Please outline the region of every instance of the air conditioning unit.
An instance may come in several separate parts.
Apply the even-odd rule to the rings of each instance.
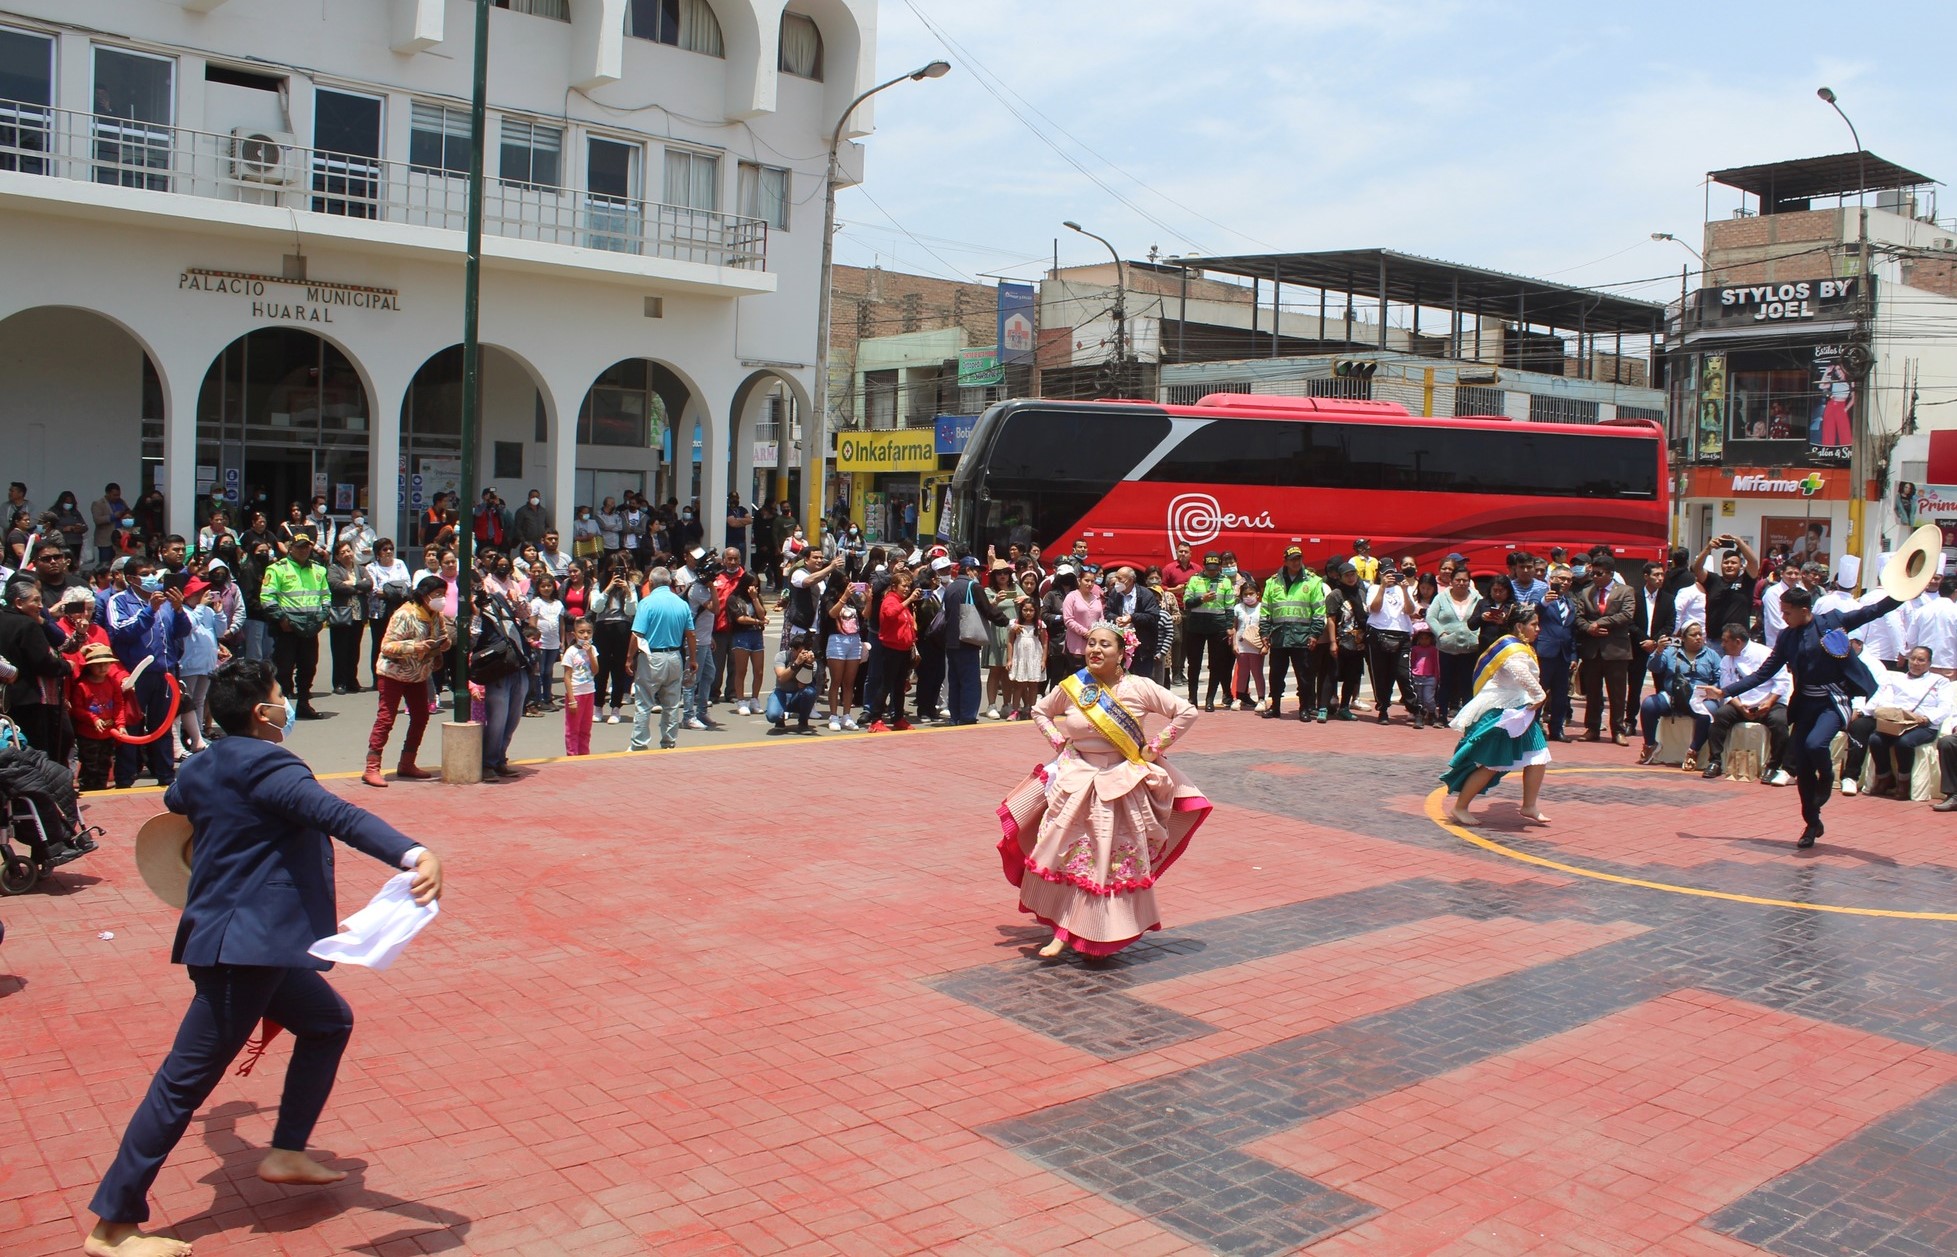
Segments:
[[[282,186],[295,182],[295,138],[289,134],[246,128],[232,130],[231,177],[242,182]]]

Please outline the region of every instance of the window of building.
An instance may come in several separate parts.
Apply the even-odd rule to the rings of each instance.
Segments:
[[[823,79],[823,48],[820,33],[813,19],[805,15],[784,13],[780,27],[778,68],[780,72],[807,79],[819,81]]]
[[[1505,415],[1505,393],[1501,389],[1479,386],[1457,386],[1455,390],[1454,416],[1459,417],[1500,417]]]
[[[441,173],[466,176],[469,170],[470,119],[467,111],[435,103],[414,102],[412,106],[409,160],[414,169],[427,173]]]
[[[725,56],[721,26],[707,0],[629,0],[626,30],[628,36],[650,40],[689,51],[717,57]]]
[[[561,128],[505,117],[501,123],[500,179],[504,183],[554,190],[561,187],[561,163],[563,132]]]
[[[1146,481],[1303,487],[1379,491],[1467,492],[1545,497],[1589,497],[1651,499],[1657,492],[1658,443],[1650,437],[1417,427],[1387,424],[1298,423],[1218,419],[1189,434],[1142,478]]]
[[[1616,408],[1616,416],[1620,419],[1627,419],[1646,420],[1657,423],[1663,423],[1665,415],[1662,409],[1647,407],[1629,406],[1620,404]]]
[[[568,22],[570,17],[568,9],[569,0],[493,0],[493,7]]]
[[[1580,424],[1593,424],[1599,421],[1600,411],[1599,403],[1561,396],[1529,394],[1529,420],[1533,422]]]
[[[99,47],[95,48],[95,115],[92,126],[95,182],[167,192],[173,143],[174,85],[175,63],[168,59],[122,49]]]
[[[587,395],[578,420],[577,443],[643,449],[648,447],[653,401],[649,365],[645,359],[628,359],[617,363],[599,375]]]
[[[715,155],[688,150],[668,148],[664,154],[664,202],[670,205],[705,211],[718,211],[718,159]]]
[[[0,170],[34,174],[48,173],[46,154],[50,151],[51,109],[53,98],[53,39],[39,34],[0,28]]]
[[[777,229],[785,230],[788,226],[788,203],[791,175],[786,169],[762,166],[741,161],[738,167],[738,193],[739,213],[746,217],[760,219]]]
[[[499,479],[515,479],[523,476],[523,443],[519,441],[494,441],[493,446],[493,475]]]
[[[872,429],[890,429],[897,425],[898,404],[901,371],[893,370],[864,372],[864,399],[866,425]]]

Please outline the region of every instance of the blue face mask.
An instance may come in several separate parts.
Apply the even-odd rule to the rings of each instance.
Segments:
[[[283,702],[285,713],[285,719],[280,731],[282,740],[290,736],[296,725],[297,710],[294,700],[286,697]],[[267,703],[260,706],[271,705]]]

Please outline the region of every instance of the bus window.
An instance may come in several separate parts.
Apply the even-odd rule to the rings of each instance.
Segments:
[[[1045,485],[1057,480],[1098,485],[1097,498],[1122,479],[1170,433],[1170,422],[1165,414],[1127,407],[1106,411],[1020,409],[1010,415],[988,451],[986,475],[993,482]]]

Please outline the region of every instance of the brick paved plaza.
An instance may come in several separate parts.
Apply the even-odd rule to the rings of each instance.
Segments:
[[[1176,758],[1219,806],[1159,892],[1168,928],[1108,962],[1041,961],[994,854],[993,804],[1043,746],[1024,726],[772,742],[538,765],[519,783],[482,787],[329,785],[430,841],[450,862],[443,916],[391,972],[335,971],[360,1021],[316,1143],[353,1176],[333,1190],[276,1188],[251,1177],[271,1125],[289,1039],[249,1078],[227,1078],[157,1183],[155,1223],[210,1254],[619,1253],[1230,1253],[1947,1254],[1957,1250],[1957,896],[1949,819],[1892,800],[1837,799],[1819,848],[1796,857],[1793,792],[1629,767],[1627,750],[1563,747],[1543,799],[1554,829],[1522,831],[1510,782],[1487,801],[1479,845],[1437,823],[1430,793],[1452,735],[1362,724],[1304,727],[1221,714],[1201,721]],[[109,840],[39,893],[1,902],[0,1013],[8,1091],[0,1112],[0,1251],[22,1255],[76,1251],[86,1201],[187,1000],[189,984],[166,960],[175,918],[143,889],[127,857],[131,834],[160,801],[145,791],[92,807]],[[387,871],[343,852],[341,908],[363,903]]]

